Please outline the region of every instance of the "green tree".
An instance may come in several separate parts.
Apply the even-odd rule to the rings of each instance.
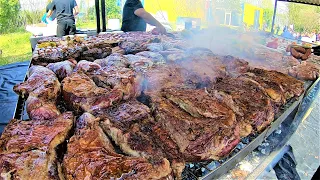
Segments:
[[[274,11],[273,5],[271,1],[269,0],[262,0],[262,7],[264,11],[263,16],[263,23],[266,24],[268,29],[271,28],[273,15]]]
[[[19,13],[20,9],[20,5],[19,0],[0,0],[0,33],[10,32],[13,31],[17,28],[18,22]]]
[[[302,32],[306,32],[310,33],[314,30],[319,30],[320,24],[319,17],[320,19],[319,7],[308,5],[307,5],[291,3],[288,5],[289,13],[289,23],[294,25],[296,31]]]
[[[106,13],[107,19],[121,18],[121,9],[118,5],[117,2],[119,1],[115,0],[106,0]]]

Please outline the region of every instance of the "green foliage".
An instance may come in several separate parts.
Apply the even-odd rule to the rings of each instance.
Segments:
[[[314,30],[320,30],[320,20],[319,22],[320,16],[320,11],[319,7],[307,5],[292,3],[290,3],[288,7],[289,9],[289,23],[294,25],[296,31],[301,32],[311,32]]]
[[[18,24],[19,14],[20,7],[19,0],[0,0],[0,33],[8,32],[12,31],[16,28]]]
[[[106,0],[106,13],[107,19],[120,19],[121,17],[121,9],[117,4],[117,0]]]
[[[29,37],[30,39],[31,33],[30,33],[23,31],[22,33],[22,31],[18,33],[1,34],[0,37],[0,50],[1,48],[3,54],[1,55],[0,56],[0,66],[3,65],[16,62],[30,60],[31,56],[31,47]]]

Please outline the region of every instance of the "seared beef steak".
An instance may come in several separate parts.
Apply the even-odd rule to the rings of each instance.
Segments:
[[[64,141],[67,136],[73,125],[73,121],[74,117],[72,112],[67,112],[54,119],[50,121],[45,121],[29,120],[31,121],[11,120],[10,122],[6,127],[0,138],[0,143],[1,147],[0,152],[1,154],[6,153],[18,153],[32,150],[36,149],[47,152],[53,153],[56,147]]]
[[[256,68],[249,71],[257,76],[262,77],[269,80],[281,85],[285,93],[285,97],[287,100],[293,97],[299,97],[304,91],[304,84],[303,82],[296,79],[285,74],[275,71],[270,71]]]
[[[27,111],[30,119],[37,120],[48,120],[56,118],[60,113],[56,106],[57,99],[60,94],[60,83],[54,72],[47,68],[40,66],[32,66],[29,70],[29,76],[27,81],[20,84],[14,86],[14,91],[23,97],[27,97],[26,106],[27,104]]]
[[[157,122],[161,123],[161,128],[165,129],[169,134],[170,138],[178,145],[180,151],[188,161],[192,162],[202,160],[219,159],[229,153],[240,141],[239,134],[239,130],[237,124],[226,125],[223,119],[217,118],[196,118],[184,111],[180,109],[168,100],[163,98],[156,97],[152,97],[153,102],[153,107]]]
[[[11,120],[9,124],[5,129],[0,139],[0,143],[1,147],[0,152],[0,167],[1,177],[5,179],[26,179],[30,180],[37,179],[60,179],[61,177],[58,170],[58,161],[56,155],[56,148],[65,141],[73,125],[73,114],[70,112],[66,112],[55,119],[50,121],[42,121],[33,120],[27,121]]]
[[[114,150],[112,145],[98,124],[98,119],[87,113],[85,113],[78,119],[75,134],[69,141],[67,153],[64,158],[63,164],[65,169],[65,175],[66,179],[115,179],[119,178],[128,179],[161,179],[170,176],[171,171],[168,160],[160,164],[151,164],[146,159],[139,157],[130,157],[117,154]]]
[[[257,83],[249,79],[245,78],[225,78],[218,81],[214,86],[214,90],[221,91],[221,92],[231,96],[234,103],[239,109],[237,119],[240,123],[240,128],[241,136],[246,136],[251,133],[250,130],[250,124],[254,128],[253,130],[260,132],[266,128],[274,119],[274,111],[270,100],[266,94],[263,88]],[[228,102],[224,102],[232,108],[233,104],[231,106]]]
[[[114,140],[117,145],[119,145],[123,152],[132,156],[139,157],[144,157],[154,162],[163,163],[165,157],[172,163],[171,166],[175,172],[176,177],[180,177],[185,163],[183,158],[177,146],[169,137],[168,132],[161,128],[160,124],[156,123],[152,117],[151,117],[149,108],[136,100],[132,100],[121,104],[105,112],[101,112],[99,116],[105,119],[100,123],[105,132]]]
[[[113,89],[101,88],[96,85],[93,80],[91,80],[88,76],[81,72],[77,72],[66,78],[62,81],[63,87],[63,97],[68,106],[76,112],[94,112],[106,109],[122,99],[123,95],[122,91],[118,89]]]

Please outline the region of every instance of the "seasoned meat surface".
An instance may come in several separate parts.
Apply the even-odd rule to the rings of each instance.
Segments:
[[[0,144],[1,146],[0,153],[19,153],[28,151],[36,149],[46,152],[50,152],[54,151],[57,146],[64,141],[73,126],[73,122],[74,118],[72,112],[67,112],[50,121],[40,121],[34,120],[24,121],[13,119],[6,127],[0,138]]]
[[[68,77],[64,79],[62,83],[63,87],[63,97],[67,105],[71,108],[77,113],[82,112],[93,112],[102,110],[107,108],[111,106],[116,102],[120,101],[123,98],[121,90],[116,89],[112,89],[102,88],[97,86],[92,79],[90,79],[87,75],[82,72],[77,72]]]
[[[46,66],[55,73],[59,80],[62,80],[66,77],[72,74],[74,68],[76,64],[76,61],[66,60],[68,61],[64,61],[55,63],[51,63]]]
[[[56,118],[60,113],[56,106],[56,102],[60,93],[60,83],[54,72],[49,69],[45,67],[39,66],[32,66],[29,70],[29,74],[28,80],[24,82],[14,86],[13,90],[18,94],[23,97],[27,98],[26,104],[29,117],[33,120],[48,120]]]
[[[234,103],[239,109],[237,120],[241,123],[241,127],[245,127],[245,129],[240,129],[241,135],[246,136],[253,132],[249,132],[250,129],[260,132],[266,128],[274,119],[274,111],[270,100],[266,94],[263,88],[256,82],[246,78],[225,78],[220,80],[214,85],[214,89],[223,93],[231,96]],[[248,127],[252,125],[252,128]],[[232,107],[233,105],[228,104]]]
[[[115,152],[111,143],[98,124],[98,119],[87,113],[85,113],[78,119],[75,134],[70,140],[67,153],[64,158],[63,164],[65,169],[65,175],[66,179],[100,179],[98,178],[107,179],[119,178],[128,179],[161,179],[170,176],[171,171],[168,160],[160,164],[152,164],[145,159],[140,157],[130,157],[118,154]]]

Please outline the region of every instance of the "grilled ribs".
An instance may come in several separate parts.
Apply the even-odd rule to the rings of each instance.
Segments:
[[[107,108],[111,106],[116,102],[120,101],[122,99],[123,95],[122,91],[118,89],[110,89],[98,87],[87,75],[82,72],[77,72],[66,78],[62,81],[63,87],[63,97],[68,107],[73,110],[77,113],[84,112],[93,112],[102,110]]]
[[[30,119],[35,120],[46,120],[53,119],[59,115],[60,113],[56,106],[56,102],[58,97],[60,93],[60,83],[54,72],[47,68],[40,66],[32,66],[29,70],[29,74],[28,80],[18,85],[14,85],[14,91],[23,97],[28,97],[26,102],[27,106],[27,111]]]
[[[68,149],[63,162],[65,175],[66,179],[118,179],[116,178],[125,179],[153,179],[170,178],[171,170],[168,161],[158,164],[151,164],[146,159],[139,157],[130,157],[122,155],[116,153],[111,143],[98,124],[98,119],[91,115],[92,114],[85,113],[77,120],[77,124],[74,136],[70,140],[68,144]]]
[[[271,102],[269,98],[266,94],[263,88],[256,82],[250,79],[244,78],[223,78],[214,84],[214,90],[216,90],[223,94],[220,98],[222,98],[222,101],[226,103],[231,109],[236,109],[232,106],[236,105],[238,110],[237,113],[237,120],[240,124],[240,132],[241,136],[246,136],[255,131],[261,132],[263,130],[273,121],[274,117],[274,110]],[[230,104],[230,102],[226,96],[230,95],[234,103]],[[216,96],[213,92],[212,94]]]

